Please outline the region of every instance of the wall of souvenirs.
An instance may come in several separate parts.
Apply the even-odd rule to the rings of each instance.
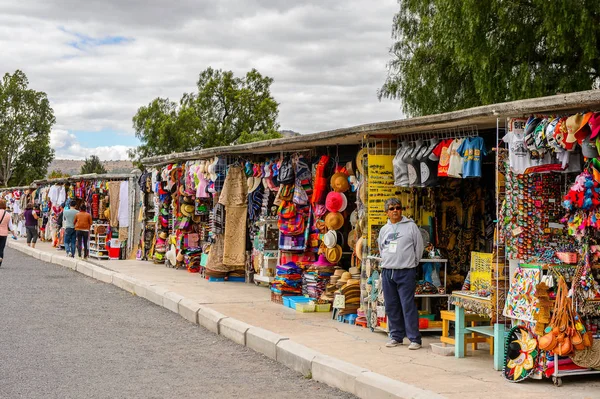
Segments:
[[[130,190],[129,179],[116,179],[99,177],[92,179],[59,179],[60,182],[44,182],[37,184],[33,187],[1,191],[0,196],[5,199],[18,233],[22,236],[26,235],[23,214],[28,204],[33,204],[34,210],[39,214],[38,227],[40,241],[51,242],[54,247],[64,248],[64,228],[61,220],[63,211],[71,207],[79,209],[80,205],[85,205],[93,220],[93,224],[90,233],[90,256],[97,259],[126,259],[128,254],[129,244],[133,236],[129,229],[134,225],[133,214],[135,194]],[[109,252],[111,244],[113,248],[111,257]]]

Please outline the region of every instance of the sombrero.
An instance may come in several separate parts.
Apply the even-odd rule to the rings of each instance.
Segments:
[[[527,378],[535,371],[538,359],[539,350],[537,340],[532,332],[526,326],[515,326],[510,331],[505,342],[505,357],[503,371],[504,377],[511,382],[520,382]]]

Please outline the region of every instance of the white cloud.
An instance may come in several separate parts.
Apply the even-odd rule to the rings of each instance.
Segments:
[[[21,0],[17,2],[4,2],[0,8],[0,73],[22,69],[29,77],[31,87],[48,93],[57,118],[56,131],[115,131],[133,135],[131,119],[139,107],[160,96],[178,100],[184,92],[193,91],[199,73],[209,66],[231,70],[240,75],[253,68],[275,79],[271,90],[280,104],[280,123],[282,128],[306,133],[402,117],[399,102],[377,101],[376,91],[385,81],[392,20],[398,6],[396,1],[350,0],[343,2],[268,0],[183,0],[166,4],[161,0],[90,0],[78,2],[76,7],[71,0]],[[75,150],[86,152],[94,149],[70,145],[68,153],[64,147],[55,147],[58,154],[78,155]],[[122,154],[125,150],[115,141],[96,151]],[[61,143],[61,136],[55,134],[55,143]]]
[[[52,129],[50,137],[51,146],[55,149],[57,159],[69,159],[82,160],[92,155],[96,155],[102,160],[129,160],[127,152],[131,147],[121,145],[103,146],[95,147],[91,148],[82,146],[74,135],[63,129]]]

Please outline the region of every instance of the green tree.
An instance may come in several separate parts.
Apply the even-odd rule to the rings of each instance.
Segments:
[[[0,82],[0,186],[18,186],[31,183],[34,179],[41,179],[46,175],[47,169],[54,156],[54,152],[50,146],[50,132],[55,120],[54,114],[47,97],[46,93],[28,88],[29,82],[25,74],[18,69],[13,75],[6,73]]]
[[[138,160],[146,157],[233,144],[240,141],[241,136],[243,142],[257,141],[261,138],[278,138],[277,128],[278,104],[271,95],[270,89],[273,79],[262,75],[253,68],[242,78],[234,76],[233,72],[208,68],[199,75],[196,92],[184,94],[178,103],[162,98],[157,98],[147,105],[139,108],[137,113],[133,118],[133,127],[142,144],[128,153],[131,158]]]
[[[392,38],[396,41],[390,51],[392,58],[388,65],[388,78],[378,93],[379,98],[401,98],[404,111],[409,115],[433,114],[487,104],[597,88],[600,78],[600,9],[596,0],[555,1],[537,0],[510,1],[502,0],[399,0],[400,10],[394,17]]]
[[[63,173],[60,169],[55,169],[50,172],[48,176],[49,179],[66,178],[71,176],[67,173]]]
[[[97,155],[92,155],[88,158],[86,158],[84,163],[81,167],[80,172],[82,174],[89,174],[93,173],[100,174],[106,174],[107,172],[105,168]]]

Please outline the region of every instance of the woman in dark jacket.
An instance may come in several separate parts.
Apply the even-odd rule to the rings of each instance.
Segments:
[[[37,241],[38,235],[38,222],[39,216],[33,208],[33,203],[28,203],[28,204],[24,213],[26,231],[27,233],[27,245],[34,248]]]

